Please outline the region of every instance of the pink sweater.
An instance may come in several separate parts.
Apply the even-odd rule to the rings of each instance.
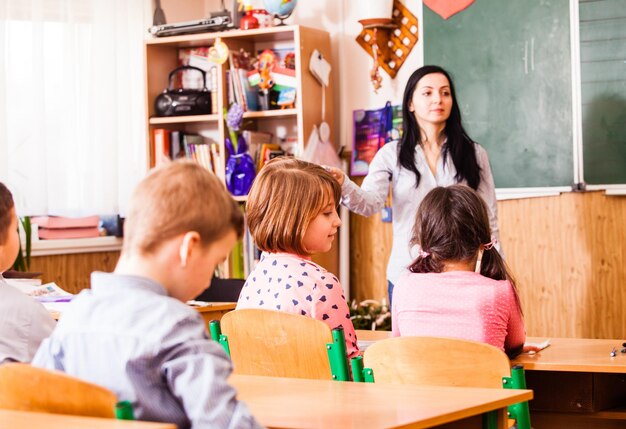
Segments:
[[[332,329],[340,326],[344,328],[347,354],[350,358],[359,355],[356,336],[342,288],[337,278],[320,266],[309,260],[296,255],[284,253],[264,253],[253,271],[248,277],[239,298],[236,309],[253,308],[276,310],[307,316],[323,321]]]
[[[411,273],[404,275],[398,282],[394,289],[392,312],[392,328],[394,336],[433,336],[458,338],[488,343],[505,351],[521,346],[525,340],[525,331],[523,319],[517,306],[513,289],[509,281],[497,281],[469,271],[451,271],[453,272],[423,274]]]

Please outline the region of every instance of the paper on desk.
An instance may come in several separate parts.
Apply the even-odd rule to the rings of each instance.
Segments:
[[[14,287],[27,295],[31,296],[41,302],[49,302],[68,301],[75,296],[61,288],[53,282],[42,285],[39,285],[21,281],[13,281],[13,279],[5,279],[6,283]]]
[[[205,307],[212,306],[212,303],[203,301],[190,300],[186,302],[187,305],[201,307]]]
[[[550,339],[546,339],[545,341],[541,342],[527,342],[523,345],[526,346],[531,346],[536,347],[540,350],[542,350],[546,348],[550,345]],[[531,354],[536,353],[535,351],[530,351],[527,353]]]
[[[376,342],[376,340],[357,340],[357,345],[360,351],[364,351],[370,346]]]

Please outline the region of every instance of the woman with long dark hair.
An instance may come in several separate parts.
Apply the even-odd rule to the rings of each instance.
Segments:
[[[379,150],[369,166],[369,171],[360,188],[345,176],[341,170],[334,168],[329,169],[342,186],[342,203],[353,212],[366,216],[379,212],[383,208],[390,186],[392,191],[393,245],[387,269],[390,305],[392,297],[393,285],[402,273],[406,272],[418,249],[411,249],[409,242],[415,214],[424,196],[437,186],[448,186],[459,183],[467,185],[478,192],[487,204],[492,235],[495,240],[499,239],[495,187],[486,151],[469,137],[462,125],[461,114],[452,79],[442,67],[427,65],[416,70],[409,79],[404,92],[402,108],[403,124],[403,135],[401,140],[388,143]]]

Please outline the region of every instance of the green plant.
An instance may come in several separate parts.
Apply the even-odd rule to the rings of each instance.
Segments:
[[[25,238],[24,249],[22,246],[22,241],[20,237],[19,243],[20,245],[18,254],[16,259],[12,267],[13,270],[18,271],[24,272],[28,271],[30,267],[31,255],[31,240],[32,228],[29,215],[24,217],[18,218],[25,234]],[[18,234],[19,232],[19,226],[18,228]]]
[[[383,299],[382,303],[375,300],[365,300],[359,303],[354,300],[349,304],[351,319],[355,329],[372,330],[391,330],[391,314],[389,308]]]

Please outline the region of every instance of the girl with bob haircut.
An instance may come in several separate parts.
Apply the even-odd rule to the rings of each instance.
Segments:
[[[341,222],[336,210],[341,196],[340,186],[328,171],[318,165],[291,158],[275,158],[266,164],[257,176],[250,191],[246,208],[248,228],[256,244],[262,252],[261,259],[244,284],[236,308],[260,308],[298,314],[321,320],[331,328],[343,327],[346,340],[346,348],[350,358],[359,355],[356,337],[341,284],[336,277],[311,260],[312,255],[329,251]]]
[[[410,272],[399,279],[395,292],[395,303],[392,309],[393,336],[425,336],[450,337],[484,342],[499,348],[512,357],[522,351],[525,339],[525,331],[520,302],[514,280],[503,259],[495,249],[490,229],[488,212],[485,203],[475,191],[463,184],[435,188],[425,196],[417,212],[410,244],[420,246],[420,252],[409,268]],[[525,351],[536,350],[533,346]]]
[[[401,140],[389,142],[380,149],[370,164],[368,173],[360,188],[338,169],[332,167],[331,172],[342,186],[342,204],[352,211],[364,216],[370,216],[382,210],[391,185],[393,220],[393,244],[387,268],[388,291],[391,305],[394,284],[407,269],[418,249],[411,249],[409,243],[414,217],[422,200],[428,192],[436,187],[464,184],[477,191],[487,204],[492,236],[498,240],[497,208],[494,182],[487,154],[484,148],[472,140],[462,125],[461,113],[453,82],[448,72],[439,66],[427,65],[418,69],[409,77],[404,92],[402,106],[402,120],[403,132]]]

